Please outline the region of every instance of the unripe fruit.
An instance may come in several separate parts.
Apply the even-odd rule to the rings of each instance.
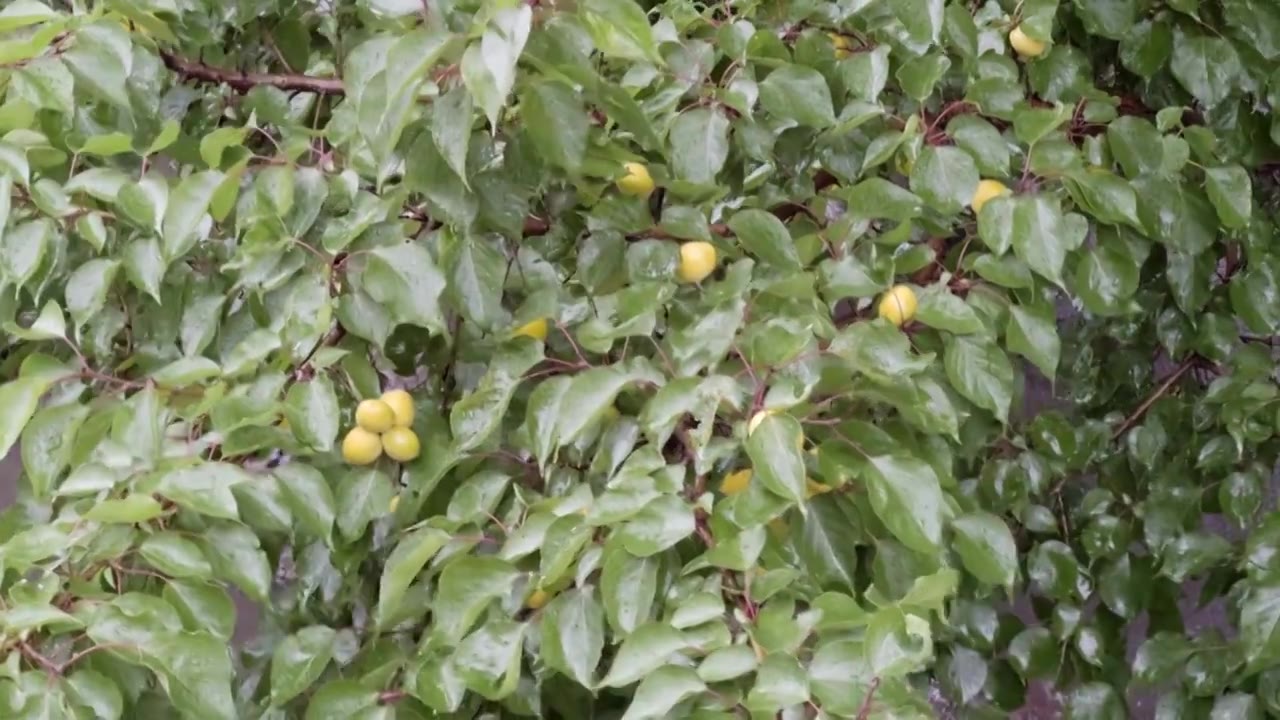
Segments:
[[[677,272],[679,280],[686,283],[697,283],[704,279],[715,270],[717,259],[716,247],[705,241],[684,242],[680,248],[680,260]]]
[[[376,461],[381,454],[383,449],[382,442],[378,435],[356,426],[350,430],[344,438],[342,444],[342,454],[345,461],[353,465],[367,465]]]
[[[385,433],[382,438],[383,448],[388,456],[399,462],[408,462],[417,458],[420,453],[420,443],[418,437],[410,428],[396,427]]]
[[[395,413],[385,401],[374,399],[362,401],[358,404],[355,415],[356,422],[359,427],[371,433],[382,433],[392,428],[395,420]]]
[[[400,501],[400,495],[395,495],[391,500],[389,504],[389,513],[394,514],[398,508]]]
[[[746,490],[750,482],[752,475],[752,470],[747,469],[735,472],[727,475],[721,484],[720,490],[724,495],[731,496],[737,494]]]
[[[646,196],[654,190],[655,185],[649,173],[647,166],[641,163],[632,162],[623,164],[628,174],[617,180],[617,186],[623,194],[634,196]]]
[[[1011,46],[1019,56],[1026,58],[1035,58],[1043,55],[1047,47],[1046,43],[1029,36],[1019,27],[1014,28],[1009,34],[1009,41]]]
[[[1010,189],[1001,182],[996,180],[981,180],[976,189],[973,197],[970,203],[975,215],[980,213],[985,204],[996,197],[1008,194]]]
[[[897,326],[901,326],[910,321],[915,315],[919,303],[914,292],[908,285],[897,285],[890,289],[881,299],[878,306],[878,315]]]
[[[548,336],[548,323],[546,319],[541,318],[529,322],[516,329],[513,336],[527,336],[544,342]]]
[[[538,610],[545,606],[550,599],[550,594],[541,589],[535,589],[529,596],[526,601],[526,605],[529,609]]]
[[[815,481],[810,478],[806,478],[806,498],[811,498],[817,495],[823,494],[833,491],[832,487]]]
[[[848,58],[851,54],[851,46],[848,38],[835,33],[828,33],[828,38],[832,41],[835,57],[839,59]]]
[[[412,397],[406,390],[398,389],[385,392],[381,397],[381,401],[391,408],[394,416],[393,425],[397,427],[411,427],[414,417],[414,406]]]

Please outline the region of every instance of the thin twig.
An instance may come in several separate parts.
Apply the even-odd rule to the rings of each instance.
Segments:
[[[860,707],[856,716],[856,720],[866,720],[870,717],[874,695],[880,684],[880,678],[877,676],[872,679],[868,687],[867,693]]]
[[[1182,376],[1194,366],[1196,359],[1194,356],[1182,362],[1124,421],[1116,430],[1113,435],[1113,441],[1118,439],[1139,422],[1156,401],[1163,397]]]
[[[267,73],[245,72],[220,68],[183,58],[169,51],[161,50],[159,54],[166,67],[187,79],[201,82],[225,85],[240,93],[245,93],[258,86],[271,86],[282,90],[308,92],[324,95],[346,95],[341,79],[311,76],[292,73]]]

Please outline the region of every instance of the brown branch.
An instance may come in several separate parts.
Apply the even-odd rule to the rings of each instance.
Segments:
[[[866,720],[870,717],[874,695],[880,684],[880,677],[873,677],[868,687],[867,693],[856,715],[856,720]]]
[[[161,50],[159,54],[167,68],[188,80],[225,85],[240,93],[246,93],[256,86],[271,86],[282,90],[309,92],[321,95],[345,95],[345,90],[342,81],[337,78],[329,78],[290,73],[285,74],[245,72],[214,67],[201,62],[188,60],[168,51]]]
[[[1194,366],[1197,359],[1193,356],[1182,362],[1124,421],[1116,430],[1113,435],[1113,441],[1118,439],[1139,422],[1156,401],[1163,397],[1182,376]]]

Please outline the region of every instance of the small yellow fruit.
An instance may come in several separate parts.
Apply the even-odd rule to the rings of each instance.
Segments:
[[[1035,58],[1043,55],[1047,47],[1046,43],[1029,36],[1019,27],[1014,28],[1009,34],[1009,40],[1010,44],[1018,55],[1025,58]]]
[[[392,428],[395,421],[395,414],[391,407],[384,401],[375,399],[361,401],[358,405],[354,416],[359,427],[371,433],[382,433]]]
[[[394,514],[398,508],[400,501],[400,495],[395,495],[391,500],[389,504],[389,513]]]
[[[806,498],[811,498],[816,495],[824,494],[833,491],[832,487],[815,481],[810,478],[806,478]]]
[[[398,427],[411,427],[414,417],[414,405],[412,396],[406,390],[398,389],[385,392],[381,397],[381,401],[391,408],[394,417],[393,426]]]
[[[655,185],[646,165],[642,163],[631,162],[623,165],[628,174],[616,181],[617,186],[623,194],[634,196],[648,196],[654,189]]]
[[[975,215],[979,214],[986,203],[995,198],[1009,193],[1009,188],[1001,182],[997,180],[981,180],[976,189],[973,197],[970,203]]]
[[[911,321],[917,310],[918,302],[914,292],[908,285],[896,285],[883,295],[878,306],[878,315],[897,326],[901,326]]]
[[[694,241],[683,243],[680,248],[680,260],[677,272],[678,278],[684,283],[698,283],[712,273],[716,266],[717,258],[717,252],[714,246],[704,241]]]
[[[378,435],[359,427],[355,427],[350,430],[344,438],[342,444],[342,454],[345,461],[353,465],[367,465],[377,460],[383,451],[382,441]]]
[[[752,475],[752,470],[744,469],[727,475],[722,482],[720,490],[724,495],[731,496],[742,492],[746,490],[750,482]]]
[[[851,54],[851,45],[848,38],[835,33],[827,33],[828,37],[831,41],[833,45],[835,57],[839,59],[848,58]]]
[[[526,602],[526,607],[535,610],[540,609],[546,605],[550,599],[550,594],[541,589],[535,589],[529,596]]]
[[[418,437],[410,428],[396,427],[385,433],[382,438],[383,447],[387,455],[398,462],[410,462],[420,455],[420,443]]]
[[[544,342],[548,336],[549,325],[547,319],[541,318],[529,322],[521,326],[515,330],[514,336],[527,336]]]

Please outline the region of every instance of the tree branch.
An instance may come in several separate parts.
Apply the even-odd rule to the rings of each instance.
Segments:
[[[225,85],[240,93],[245,93],[257,86],[271,86],[282,90],[310,92],[322,95],[345,95],[345,90],[341,79],[317,77],[300,74],[257,73],[223,69],[195,61],[188,60],[168,51],[161,50],[159,54],[167,68],[188,80]]]
[[[1113,435],[1113,440],[1117,440],[1138,423],[1155,402],[1165,395],[1184,374],[1194,366],[1196,358],[1192,356],[1180,364],[1124,421],[1116,430]]]

